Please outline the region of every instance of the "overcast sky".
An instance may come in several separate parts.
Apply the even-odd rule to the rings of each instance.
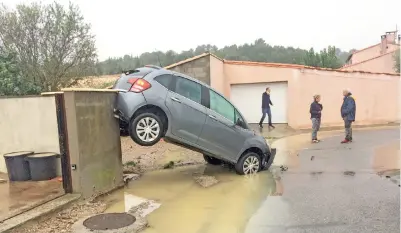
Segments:
[[[96,37],[99,59],[104,61],[107,57],[120,56],[127,54],[137,55],[148,51],[173,49],[178,52],[204,44],[213,44],[221,47],[225,45],[250,43],[259,38],[263,38],[268,44],[298,47],[306,49],[312,47],[320,49],[328,45],[335,45],[342,49],[348,50],[352,48],[360,49],[379,42],[381,33],[395,30],[397,24],[401,29],[401,0],[338,0],[334,1],[320,0],[282,0],[278,1],[260,0],[235,1],[223,0],[125,0],[71,0],[79,6],[86,20],[92,25],[92,29]],[[30,0],[0,0],[7,5],[11,6],[23,2],[34,2]],[[57,0],[61,3],[68,4],[68,0]],[[43,3],[53,2],[50,0],[42,0]]]

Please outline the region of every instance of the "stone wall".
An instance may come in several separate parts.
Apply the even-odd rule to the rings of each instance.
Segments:
[[[204,57],[179,65],[172,68],[170,68],[170,70],[185,74],[201,81],[209,85],[211,84],[210,77],[210,56],[204,56]]]

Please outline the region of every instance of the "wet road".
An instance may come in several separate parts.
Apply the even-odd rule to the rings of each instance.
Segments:
[[[245,233],[279,233],[284,232],[288,233],[341,232],[365,232],[400,232],[400,190],[398,185],[376,174],[390,170],[399,169],[399,159],[400,133],[399,129],[384,129],[354,132],[354,140],[352,144],[340,144],[343,135],[327,138],[319,144],[309,145],[307,149],[301,150],[298,155],[297,162],[290,163],[288,171],[283,172],[280,176],[280,183],[283,188],[281,196],[268,196],[249,220],[245,229]]]
[[[395,171],[399,172],[399,128],[395,129],[388,128],[379,130],[362,130],[354,132],[355,141],[351,144],[343,145],[339,143],[342,138],[343,132],[322,132],[319,137],[325,140],[320,143],[311,145],[309,135],[296,135],[275,141],[272,146],[278,149],[273,167],[267,171],[248,176],[240,176],[225,167],[206,165],[185,167],[149,172],[139,179],[130,183],[127,188],[109,196],[107,212],[121,212],[128,211],[134,206],[146,200],[152,200],[159,204],[156,208],[151,208],[146,217],[150,226],[143,233],[270,233],[359,232],[392,233],[399,232],[400,202],[400,194],[398,185],[384,177]],[[195,181],[201,176],[214,177],[219,183],[206,188]],[[281,171],[280,165],[288,166],[288,171]],[[383,174],[381,178],[377,173]]]

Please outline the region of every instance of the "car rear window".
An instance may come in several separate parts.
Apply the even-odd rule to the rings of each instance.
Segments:
[[[153,70],[147,69],[135,69],[137,70],[132,70],[128,72],[121,74],[120,78],[117,80],[113,88],[114,89],[119,89],[128,91],[131,88],[132,84],[127,81],[131,78],[142,78],[152,71]]]

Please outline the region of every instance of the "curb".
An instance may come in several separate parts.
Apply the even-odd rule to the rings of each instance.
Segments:
[[[36,220],[40,218],[60,210],[71,203],[80,199],[81,195],[77,194],[67,194],[46,203],[40,206],[6,220],[0,224],[0,233],[6,233],[31,221]]]

